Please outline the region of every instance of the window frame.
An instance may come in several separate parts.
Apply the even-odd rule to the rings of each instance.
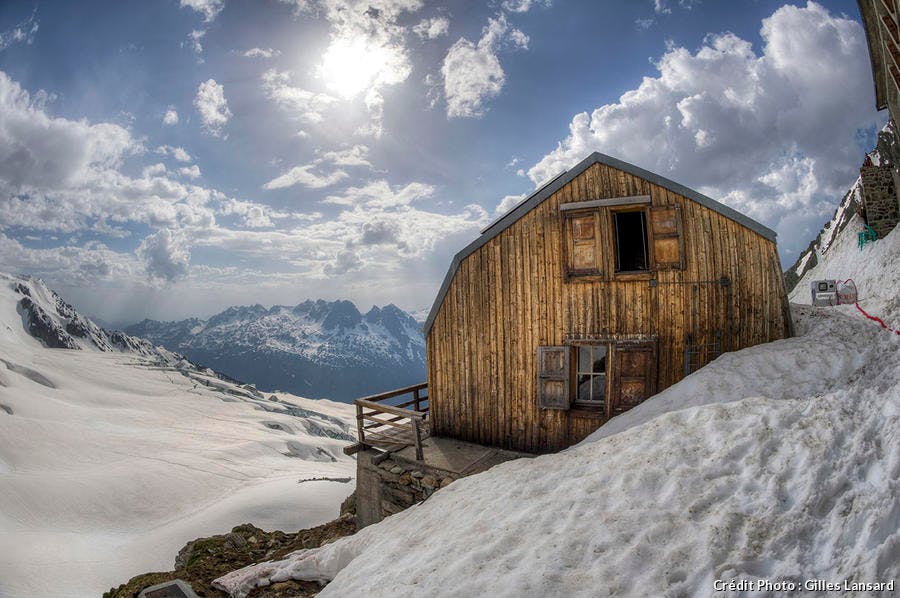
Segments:
[[[654,251],[654,241],[651,214],[653,207],[650,195],[640,195],[560,204],[560,254],[564,282],[579,282],[626,280],[650,280],[657,270]],[[618,247],[615,235],[615,215],[624,212],[643,212],[647,270],[616,271]],[[574,264],[574,242],[571,219],[580,218],[593,214],[595,221],[595,234],[594,239],[596,268],[586,269],[575,269]],[[679,235],[681,230],[679,221]]]
[[[572,406],[579,410],[601,412],[605,415],[608,414],[609,397],[611,390],[611,362],[615,343],[611,341],[583,340],[569,343],[573,354],[569,359],[572,364],[571,387]],[[604,370],[602,374],[590,372],[584,374],[592,377],[603,375],[604,393],[602,402],[598,401],[581,401],[578,397],[579,378],[582,374],[580,370],[580,352],[583,347],[591,347],[592,351],[594,347],[601,347],[605,348],[604,365]],[[591,383],[593,389],[593,380]]]
[[[639,277],[654,272],[654,260],[651,252],[653,247],[650,225],[649,207],[645,205],[625,205],[608,208],[611,237],[613,266],[612,270],[615,277]],[[627,213],[638,213],[642,213],[642,228],[644,235],[644,255],[646,268],[637,270],[618,270],[619,254],[618,231],[616,218],[618,214]]]

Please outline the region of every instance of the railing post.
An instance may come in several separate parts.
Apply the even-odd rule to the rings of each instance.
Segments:
[[[421,408],[420,405],[420,401],[419,388],[415,388],[413,392],[414,404],[414,411],[419,412]]]
[[[416,456],[416,460],[420,461],[424,460],[421,438],[420,427],[420,421],[418,417],[412,417],[411,420],[413,431],[415,444]]]
[[[365,435],[364,428],[363,409],[361,405],[357,404],[356,403],[358,435],[358,441],[360,445],[365,445]]]

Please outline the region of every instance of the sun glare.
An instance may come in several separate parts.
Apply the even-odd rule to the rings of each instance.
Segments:
[[[334,40],[324,54],[318,71],[328,87],[346,99],[350,99],[367,89],[375,80],[381,71],[387,67],[388,59],[385,48],[379,47],[370,47],[363,38]]]

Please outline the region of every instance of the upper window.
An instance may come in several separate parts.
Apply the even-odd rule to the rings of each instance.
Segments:
[[[616,258],[616,272],[644,271],[649,269],[647,231],[645,210],[636,211],[618,212],[613,214],[615,230]]]
[[[685,269],[682,234],[680,206],[650,206],[650,196],[634,196],[560,204],[563,227],[563,266],[566,280],[582,276],[588,279],[641,278],[650,276],[651,271]]]

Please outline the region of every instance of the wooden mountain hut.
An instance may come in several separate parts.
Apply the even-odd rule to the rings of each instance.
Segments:
[[[535,453],[555,451],[578,442],[610,418],[633,407],[724,353],[791,336],[792,326],[776,245],[775,232],[737,211],[680,184],[617,159],[596,152],[570,170],[556,177],[491,225],[454,258],[425,324],[427,353],[430,435],[512,450]]]

